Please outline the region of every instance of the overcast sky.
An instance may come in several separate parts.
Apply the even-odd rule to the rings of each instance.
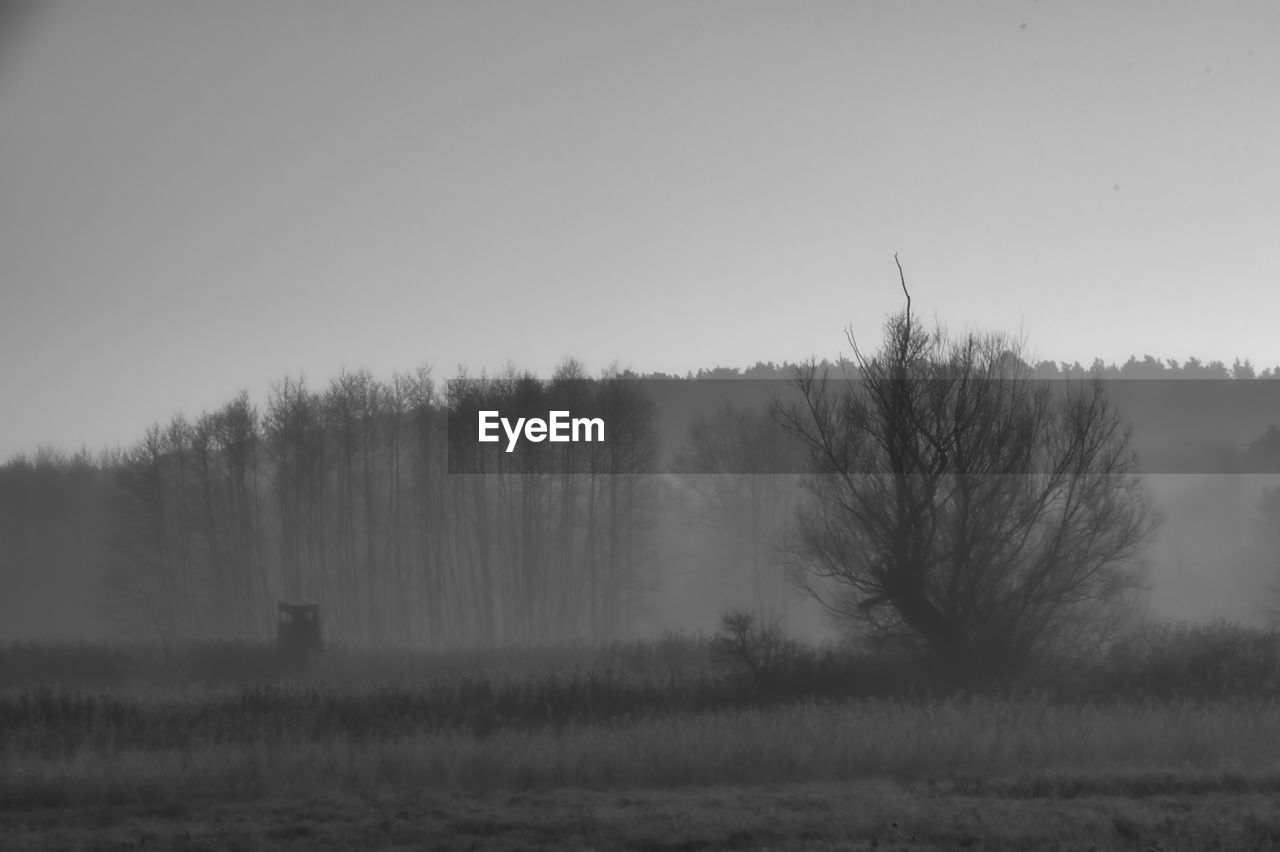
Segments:
[[[132,443],[150,422],[218,407],[243,387],[262,400],[271,381],[301,373],[320,386],[345,366],[385,376],[429,362],[439,378],[511,363],[546,374],[568,355],[595,371],[612,364],[673,372],[847,353],[844,326],[874,346],[884,317],[901,306],[893,253],[901,255],[917,309],[952,326],[1021,332],[1040,358],[1121,361],[1131,354],[1280,363],[1280,3],[1139,3],[359,2],[66,2],[0,22],[0,459],[43,443],[70,449]]]

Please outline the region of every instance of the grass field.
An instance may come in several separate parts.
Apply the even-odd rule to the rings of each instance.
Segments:
[[[1280,698],[1274,690],[1275,651],[1268,636],[1218,628],[1169,634],[1117,651],[1091,668],[976,691],[945,688],[922,669],[891,678],[867,660],[833,654],[796,658],[768,679],[745,677],[695,639],[590,649],[446,655],[336,653],[307,672],[270,671],[265,648],[188,649],[186,664],[103,647],[8,646],[0,659],[0,848],[363,849],[367,848],[826,849],[1263,849],[1280,847]],[[132,659],[113,673],[103,660]]]
[[[1270,849],[1280,845],[1280,801],[1274,792],[1126,792],[1118,787],[1067,799],[948,789],[883,781],[809,783],[789,785],[592,790],[561,788],[538,791],[401,791],[370,796],[337,791],[314,796],[237,802],[142,805],[0,812],[0,836],[14,852],[39,849],[332,850],[381,849],[469,850],[473,849],[660,850],[979,850],[1159,850]]]

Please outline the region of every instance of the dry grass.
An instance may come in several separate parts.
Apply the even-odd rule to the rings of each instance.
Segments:
[[[269,795],[306,795],[335,790],[370,793],[410,789],[541,789],[555,787],[656,787],[878,779],[959,784],[972,790],[988,784],[1090,790],[1077,779],[1160,778],[1171,789],[1273,789],[1280,774],[1280,705],[1260,700],[1056,706],[1046,701],[978,698],[927,703],[871,700],[666,716],[553,729],[497,730],[484,737],[453,730],[426,730],[398,737],[285,737],[268,742],[187,743],[181,747],[114,747],[110,742],[51,750],[15,745],[11,734],[0,765],[0,800],[11,806],[147,803],[174,797],[184,801],[229,801]]]
[[[114,649],[10,647],[0,663],[0,846],[7,850],[163,848],[216,849],[826,849],[1266,849],[1280,847],[1280,712],[1273,638],[1220,630],[1163,634],[1118,649],[1102,666],[1051,682],[1033,682],[983,694],[934,698],[882,664],[830,655],[799,656],[768,681],[718,670],[698,640],[586,650],[455,656],[334,654],[302,676],[247,669],[261,648],[218,645],[189,658],[185,670],[143,671]],[[112,659],[129,661],[108,678],[84,677]]]
[[[864,781],[757,786],[592,790],[569,788],[526,792],[408,791],[371,796],[340,792],[252,802],[80,808],[0,813],[0,836],[7,851],[128,849],[399,850],[620,850],[680,852],[695,850],[888,850],[914,852],[929,850],[1141,850],[1145,852],[1275,849],[1280,843],[1280,801],[1273,795],[1246,793],[1232,795],[1156,794],[1132,799],[1085,794],[1071,799],[1013,797],[989,792],[978,794],[919,784]]]

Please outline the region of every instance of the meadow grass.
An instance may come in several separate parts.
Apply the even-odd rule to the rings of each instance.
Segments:
[[[7,807],[182,801],[228,801],[339,790],[369,792],[412,789],[533,789],[555,787],[615,788],[886,779],[944,784],[968,791],[998,789],[1013,795],[1077,795],[1090,791],[1280,790],[1280,706],[1271,700],[1199,701],[1056,705],[1044,699],[973,698],[936,701],[858,700],[659,716],[552,728],[500,729],[483,736],[457,730],[433,729],[372,737],[334,731],[319,739],[308,732],[258,737],[117,744],[110,738],[52,747],[38,736],[10,737],[0,764],[0,801]]]
[[[421,789],[668,788],[695,785],[831,782],[876,778],[1014,795],[1076,795],[1092,790],[1268,790],[1280,788],[1280,661],[1273,634],[1222,626],[1155,629],[1114,647],[1106,657],[1043,668],[1018,680],[971,690],[939,678],[929,666],[831,648],[797,648],[772,671],[751,673],[715,656],[707,640],[691,636],[605,646],[432,652],[331,649],[305,672],[287,668],[265,645],[215,642],[178,648],[12,645],[0,649],[0,810],[52,804],[246,800],[262,796]]]

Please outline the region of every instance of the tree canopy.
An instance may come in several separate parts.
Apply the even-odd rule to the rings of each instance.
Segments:
[[[799,511],[787,547],[795,577],[824,604],[873,634],[924,644],[958,672],[968,675],[1008,672],[1054,646],[1096,636],[1117,618],[1142,582],[1137,554],[1156,526],[1123,422],[1099,380],[1034,380],[1015,343],[1000,335],[969,334],[954,340],[940,329],[928,333],[913,317],[908,308],[887,322],[883,349],[866,357],[851,338],[858,368],[855,379],[834,379],[811,363],[797,372],[800,401],[778,407],[777,416],[807,447],[810,471],[804,483],[814,499]]]

